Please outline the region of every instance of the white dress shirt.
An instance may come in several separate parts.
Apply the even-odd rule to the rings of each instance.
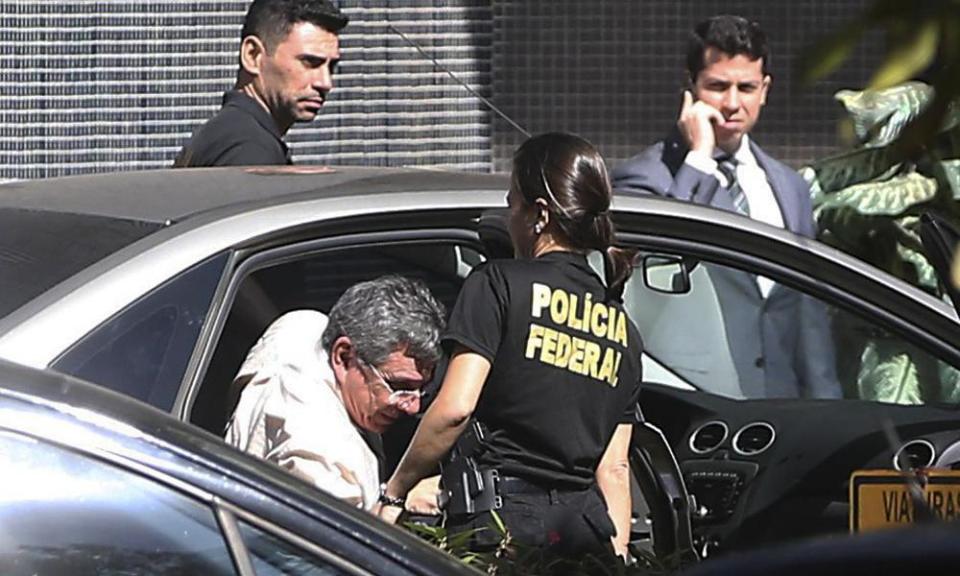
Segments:
[[[743,136],[739,149],[732,155],[736,162],[736,178],[748,201],[750,218],[780,228],[785,228],[781,210],[763,169],[758,163],[750,148],[748,135]],[[684,161],[698,170],[715,176],[723,187],[728,186],[727,179],[718,168],[716,160],[696,151],[689,151]],[[757,275],[757,283],[763,297],[767,296],[776,283],[768,278]]]
[[[297,310],[285,314],[271,324],[248,354],[236,378],[248,379],[227,429],[225,441],[244,451],[272,462],[339,498],[369,510],[377,502],[379,482],[378,461],[347,413],[326,352],[321,346],[321,335],[327,324],[326,316],[314,310]]]

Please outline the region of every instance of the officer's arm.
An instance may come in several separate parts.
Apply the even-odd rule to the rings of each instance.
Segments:
[[[491,365],[486,358],[459,345],[450,361],[442,386],[436,398],[424,415],[407,450],[393,475],[387,484],[385,494],[391,497],[404,497],[417,482],[431,473],[439,461],[452,447],[468,423],[475,409]]]
[[[609,515],[616,529],[616,534],[612,540],[615,551],[622,556],[626,556],[630,530],[631,499],[630,486],[630,471],[628,453],[632,432],[632,424],[619,424],[599,463],[595,476],[606,502]]]

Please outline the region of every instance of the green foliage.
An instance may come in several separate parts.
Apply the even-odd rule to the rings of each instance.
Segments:
[[[875,340],[867,343],[862,354],[860,372],[857,379],[859,390],[859,397],[863,399],[887,401],[899,404],[923,404],[917,370],[913,361],[897,342],[892,346],[884,346],[883,341]]]
[[[866,147],[875,147],[889,145],[909,122],[918,117],[933,96],[933,88],[921,82],[905,82],[882,91],[872,90],[857,91],[853,90],[841,90],[836,93],[835,97],[850,114],[856,136]]]
[[[879,179],[864,183],[851,185],[832,194],[824,196],[816,208],[820,212],[837,208],[850,207],[860,214],[867,216],[900,216],[913,207],[932,200],[936,194],[937,188],[936,180],[914,172],[898,174],[884,180]]]
[[[853,150],[816,161],[800,172],[810,184],[815,214],[819,227],[821,240],[887,271],[936,295],[941,296],[934,270],[923,256],[918,231],[920,214],[932,209],[946,215],[960,216],[960,117],[955,106],[921,156],[908,160],[897,145],[897,138],[912,120],[922,115],[935,97],[934,91],[923,83],[910,82],[882,90],[840,91],[836,97],[845,106],[859,142]]]
[[[558,576],[562,575],[579,576],[595,575],[602,576],[658,576],[671,574],[673,564],[669,558],[661,561],[648,552],[634,549],[630,551],[636,562],[629,566],[613,555],[601,556],[586,555],[576,559],[557,558],[538,549],[525,547],[514,542],[507,528],[495,512],[491,512],[500,541],[494,550],[477,551],[470,548],[471,539],[479,530],[466,531],[451,536],[444,526],[428,526],[407,522],[404,527],[438,548],[456,557],[469,566],[489,575],[508,576]]]
[[[853,49],[870,30],[879,29],[885,33],[887,49],[886,57],[875,72],[868,88],[872,90],[882,90],[899,85],[922,74],[926,75],[931,81],[935,94],[922,113],[911,116],[903,126],[892,123],[899,136],[894,143],[900,154],[913,159],[923,152],[925,146],[943,126],[944,122],[952,113],[950,105],[960,94],[960,0],[923,0],[919,2],[908,2],[901,0],[875,0],[865,12],[854,21],[821,40],[801,59],[800,74],[805,83],[812,83],[833,73],[848,59]]]
[[[930,138],[920,155],[908,158],[897,141],[911,123],[924,115],[935,99],[935,91],[924,83],[909,82],[886,89],[838,92],[837,98],[845,107],[858,142],[851,151],[816,161],[801,170],[801,174],[811,185],[812,202],[821,240],[893,274],[940,298],[944,296],[935,271],[924,255],[919,233],[920,215],[930,209],[960,221],[960,115],[955,104],[943,119],[939,131]],[[955,373],[945,373],[943,366],[927,365],[932,361],[929,355],[904,351],[902,341],[896,340],[894,345],[883,335],[865,331],[853,341],[845,342],[845,355],[859,359],[851,378],[856,384],[844,393],[858,398],[905,404],[958,400],[960,381]]]

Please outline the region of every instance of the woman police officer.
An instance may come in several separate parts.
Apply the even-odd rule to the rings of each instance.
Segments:
[[[395,520],[396,508],[411,487],[430,473],[474,417],[486,428],[484,449],[474,457],[481,471],[496,470],[497,511],[515,542],[569,556],[613,549],[620,555],[626,554],[631,507],[628,451],[639,389],[642,340],[619,301],[632,269],[633,252],[612,246],[614,231],[609,212],[612,192],[603,158],[589,142],[571,134],[551,133],[530,138],[515,153],[509,195],[509,231],[517,259],[490,261],[476,268],[465,281],[443,338],[454,350],[438,396],[426,412],[400,464],[382,491],[382,517]],[[488,526],[491,514],[479,510],[475,514],[447,515],[447,530]],[[604,255],[607,286],[587,262],[587,253],[595,249]]]

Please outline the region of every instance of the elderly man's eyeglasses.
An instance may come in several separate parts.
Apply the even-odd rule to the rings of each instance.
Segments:
[[[403,389],[395,390],[390,384],[388,380],[377,367],[370,363],[362,362],[366,366],[370,369],[370,370],[389,393],[388,403],[395,404],[401,404],[408,403],[421,398],[423,392],[419,389]]]

